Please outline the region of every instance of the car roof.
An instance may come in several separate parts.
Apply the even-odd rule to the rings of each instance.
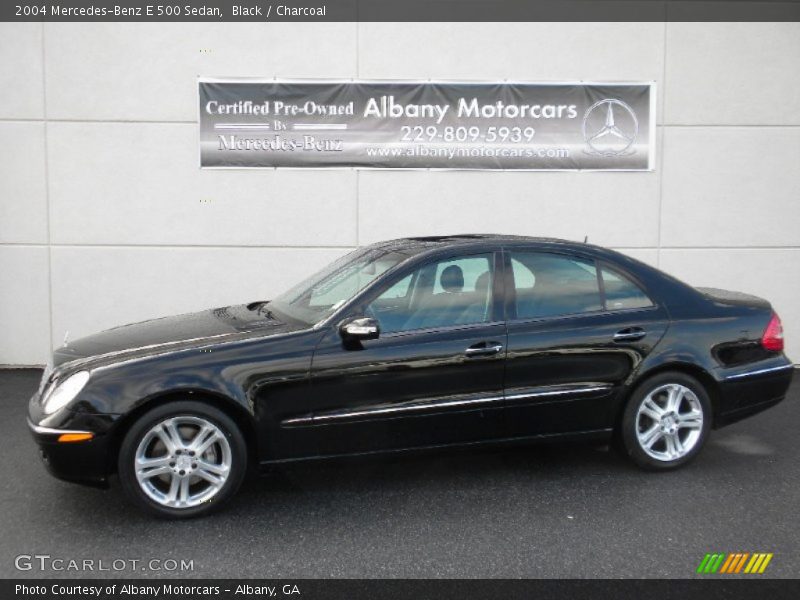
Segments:
[[[522,236],[518,235],[477,233],[436,236],[408,237],[374,243],[372,247],[390,251],[399,251],[413,254],[468,245],[475,246],[530,244],[553,246],[560,246],[572,248],[594,247],[580,242],[554,238]]]
[[[618,266],[626,265],[639,271],[652,268],[640,261],[611,249],[586,242],[553,238],[503,234],[470,233],[436,236],[410,237],[378,242],[366,247],[385,252],[394,252],[406,255],[408,259],[439,255],[455,249],[463,249],[467,251],[517,246],[530,247],[545,251],[561,251],[586,255],[603,260],[608,260]]]

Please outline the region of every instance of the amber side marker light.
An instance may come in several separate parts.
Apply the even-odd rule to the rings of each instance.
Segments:
[[[64,443],[79,442],[91,440],[95,434],[87,432],[88,433],[65,433],[60,435],[57,440],[60,443]]]

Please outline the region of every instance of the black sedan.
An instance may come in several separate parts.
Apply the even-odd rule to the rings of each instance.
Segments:
[[[29,407],[29,423],[49,471],[66,480],[104,486],[115,472],[131,501],[159,516],[186,517],[207,513],[234,494],[248,469],[271,463],[450,446],[560,439],[610,441],[642,468],[664,470],[682,466],[698,455],[711,430],[765,409],[783,400],[794,369],[784,353],[781,322],[767,301],[741,293],[693,288],[643,263],[613,251],[582,243],[496,235],[460,235],[396,240],[358,249],[275,299],[126,325],[73,342],[55,351]]]

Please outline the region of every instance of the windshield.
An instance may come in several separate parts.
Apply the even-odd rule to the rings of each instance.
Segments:
[[[329,316],[380,275],[406,259],[408,254],[376,248],[357,250],[339,259],[324,269],[277,297],[269,303],[269,308],[284,314],[291,318],[310,324],[315,324]]]

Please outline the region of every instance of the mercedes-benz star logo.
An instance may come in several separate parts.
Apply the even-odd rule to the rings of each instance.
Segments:
[[[638,120],[632,108],[622,100],[606,98],[595,103],[585,112],[582,125],[582,133],[587,145],[586,153],[610,157],[631,154],[635,151],[632,148],[638,134]]]

